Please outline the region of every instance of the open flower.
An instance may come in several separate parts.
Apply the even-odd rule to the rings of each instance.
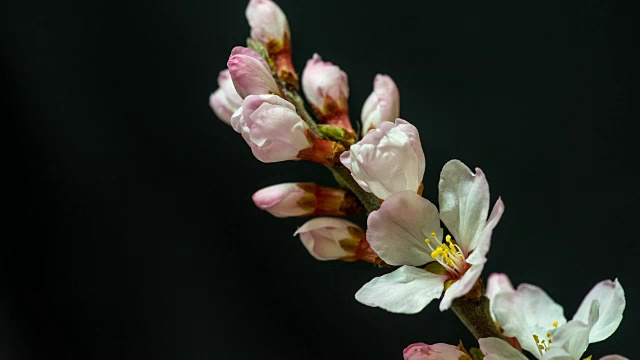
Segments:
[[[406,347],[403,352],[404,360],[472,360],[472,358],[466,353],[461,350],[457,347],[449,344],[441,343],[430,345],[423,343],[415,343]]]
[[[563,307],[553,301],[546,292],[537,286],[529,284],[520,284],[517,289],[513,289],[504,274],[489,276],[488,289],[492,289],[489,295],[492,302],[491,311],[504,332],[505,336],[516,338],[523,349],[527,350],[539,359],[549,359],[551,355],[564,351],[573,359],[580,359],[590,343],[601,341],[613,334],[621,322],[626,302],[623,288],[617,279],[601,281],[592,288],[585,297],[571,320],[565,319]]]
[[[366,99],[362,108],[361,114],[362,132],[363,136],[371,130],[379,127],[384,122],[392,122],[400,116],[399,105],[400,107],[399,91],[394,81],[389,75],[377,74],[374,79],[374,90]]]
[[[348,79],[347,74],[337,66],[330,62],[326,62],[315,52],[310,60],[308,60],[302,74],[302,86],[304,93],[312,108],[316,116],[322,123],[339,126],[351,131],[352,128],[348,114],[348,98],[349,94]]]
[[[214,113],[225,123],[230,124],[230,119],[233,114],[242,104],[242,99],[237,92],[234,86],[228,69],[220,71],[217,80],[219,88],[210,95],[209,104]]]
[[[230,121],[231,125],[236,132],[240,133],[251,149],[255,157],[262,162],[269,163],[290,160],[308,160],[325,164],[332,164],[338,161],[338,155],[344,150],[339,144],[316,137],[305,122],[298,115],[293,104],[276,95],[250,95],[245,98],[242,106],[233,115]]]
[[[464,296],[473,288],[481,274],[490,245],[492,230],[497,224],[504,210],[502,199],[498,199],[488,219],[489,201],[489,186],[482,171],[478,167],[475,174],[459,160],[452,160],[445,164],[440,175],[439,190],[440,213],[431,202],[412,191],[402,191],[389,196],[382,204],[380,209],[369,214],[367,236],[372,248],[386,264],[402,266],[391,273],[375,278],[361,288],[356,294],[356,299],[364,304],[385,309],[392,312],[409,314],[419,312],[434,299],[440,298],[447,282],[449,286],[440,303],[440,311],[448,309],[454,299]],[[453,237],[447,235],[443,240],[440,219],[446,225]]]
[[[395,123],[385,122],[378,128],[369,132],[359,141],[342,154],[340,160],[350,171],[355,181],[366,191],[372,193],[379,198],[384,200],[392,194],[404,190],[418,191],[422,182],[425,170],[425,158],[417,128],[403,119],[396,119]]]
[[[282,94],[272,74],[269,66],[262,56],[253,49],[239,46],[233,48],[227,64],[233,83],[237,92],[243,99],[250,95],[273,94]]]
[[[506,342],[497,338],[483,338],[478,340],[482,352],[485,360],[528,360],[529,358],[514,348]],[[578,360],[579,358],[574,358],[572,355],[562,348],[555,348],[545,352],[545,354],[539,359],[548,360]],[[599,360],[629,360],[628,358],[615,354],[602,357]],[[585,359],[592,359],[589,357]]]
[[[371,249],[366,239],[364,230],[356,224],[343,219],[330,217],[319,217],[308,221],[294,232],[294,236],[299,235],[301,241],[310,254],[315,258],[322,261],[333,260],[353,261],[360,260],[375,263],[379,260],[378,256]]]

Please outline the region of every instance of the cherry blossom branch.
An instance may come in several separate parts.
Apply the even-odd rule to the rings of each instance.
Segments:
[[[451,308],[464,325],[467,327],[476,339],[491,337],[499,338],[505,340],[500,330],[492,319],[489,306],[490,302],[488,298],[484,296],[477,298],[470,298],[466,297],[457,299],[453,301]]]

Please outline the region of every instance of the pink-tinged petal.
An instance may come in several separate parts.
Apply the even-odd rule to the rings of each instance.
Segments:
[[[442,233],[437,208],[431,202],[412,191],[402,191],[392,195],[383,202],[378,210],[372,212],[367,219],[367,238],[372,248],[385,262],[391,265],[412,265],[416,266],[423,265],[433,260],[430,255],[430,251],[425,241],[427,237],[431,238],[431,233],[435,232],[441,240]]]
[[[283,183],[270,186],[259,190],[253,194],[252,199],[257,207],[268,212],[274,216],[279,217],[285,217],[309,215],[314,211],[315,207],[304,206],[305,202],[300,201],[306,196],[310,197],[315,200],[315,194],[309,194],[301,187],[296,183]]]
[[[479,345],[481,350],[484,355],[484,360],[527,360],[528,358],[523,354],[519,351],[514,348],[509,344],[503,340],[498,338],[491,337],[489,338],[482,338],[478,340]]]
[[[225,69],[220,71],[218,76],[217,81],[219,88],[223,90],[226,98],[229,103],[234,107],[234,111],[242,105],[243,100],[237,92],[233,83],[229,69]]]
[[[233,114],[242,104],[242,99],[236,91],[230,76],[229,69],[221,70],[218,76],[217,81],[219,88],[209,96],[209,104],[211,108],[217,116],[219,118],[225,123],[230,124],[230,119]]]
[[[564,325],[559,327],[556,332],[552,334],[553,340],[553,344],[552,348],[561,348],[568,352],[572,357],[574,359],[580,359],[586,350],[589,344],[589,334],[595,324],[598,320],[599,307],[598,300],[594,299],[591,303],[587,323],[579,320],[573,320],[568,322]]]
[[[356,300],[366,305],[373,307],[378,307],[394,313],[414,314],[419,312],[425,308],[432,300],[439,298],[442,293],[447,276],[434,274],[421,269],[410,266],[403,266],[388,274],[373,279],[358,290],[355,296]]]
[[[496,319],[504,331],[505,336],[517,338],[522,348],[534,354],[538,354],[538,347],[532,336],[534,333],[541,338],[545,338],[546,334],[555,331],[553,325],[556,321],[560,326],[566,323],[562,307],[556,303],[540,288],[536,286],[528,284],[521,284],[514,292],[500,292],[494,296],[494,304],[492,308]]]
[[[273,94],[280,94],[280,90],[265,60],[253,49],[241,47],[235,47],[232,51],[231,55],[227,63],[233,83],[237,92],[243,99],[250,95]]]
[[[599,359],[601,360],[631,360],[623,356],[616,354],[612,354],[610,355],[605,356],[601,358]]]
[[[480,235],[477,242],[475,243],[475,247],[471,255],[467,259],[467,263],[474,264],[483,259],[488,252],[491,244],[491,238],[493,230],[498,223],[504,211],[504,205],[501,198],[499,197],[495,204],[483,230]]]
[[[238,55],[242,55],[250,57],[260,62],[265,69],[270,69],[270,67],[267,62],[256,50],[246,47],[241,46],[237,46],[232,49],[230,56]]]
[[[209,105],[210,107],[219,119],[228,124],[230,124],[230,119],[234,112],[237,108],[234,109],[228,102],[225,95],[223,90],[219,88],[210,95],[209,100]]]
[[[378,128],[369,132],[357,143],[351,146],[349,151],[345,151],[341,156],[340,160],[350,171],[355,181],[366,191],[372,193],[381,199],[385,199],[395,192],[407,190],[417,191],[422,181],[425,169],[425,157],[422,148],[417,128],[403,119],[396,119],[395,123],[385,122]]]
[[[251,28],[251,37],[265,44],[269,43],[269,39],[273,39],[281,42],[285,34],[290,35],[288,22],[284,13],[278,5],[272,1],[268,0],[251,0],[246,8],[245,15]]]
[[[374,90],[366,99],[361,112],[362,132],[363,137],[369,131],[378,127],[384,122],[392,122],[401,115],[399,109],[400,106],[399,91],[394,81],[387,75],[377,74],[374,79]]]
[[[485,295],[491,302],[496,294],[504,291],[511,292],[515,290],[509,278],[506,274],[502,273],[493,273],[488,276],[486,290]]]
[[[491,314],[495,321],[493,313],[494,298],[497,293],[502,292],[511,292],[515,291],[515,290],[510,280],[506,274],[502,273],[491,273],[488,278],[485,295],[490,301]]]
[[[622,320],[624,311],[626,304],[624,289],[616,278],[614,281],[608,280],[601,281],[593,287],[585,297],[582,302],[573,318],[575,320],[588,321],[592,300],[596,299],[599,303],[599,320],[594,326],[589,336],[589,342],[592,343],[601,341],[609,337],[615,332]]]
[[[301,241],[310,254],[315,258],[322,261],[331,260],[355,256],[355,251],[361,238],[354,238],[354,234],[364,234],[364,231],[357,225],[344,219],[327,217],[318,217],[308,221],[295,231],[294,236],[299,235]],[[355,246],[344,246],[349,244]]]
[[[423,343],[416,343],[408,346],[404,349],[403,354],[404,360],[471,360],[470,357],[455,346],[447,344],[441,343],[430,345]]]
[[[489,187],[483,172],[478,167],[475,174],[464,164],[458,160],[451,160],[445,164],[441,172],[439,184],[439,202],[441,218],[466,256],[470,251],[475,249],[486,223],[489,206]]]
[[[308,128],[306,124],[297,114],[292,104],[276,95],[250,95],[245,100],[242,107],[233,114],[230,122],[234,130],[240,133],[251,148],[255,157],[261,161],[267,163],[290,160],[298,160],[297,156],[300,151],[311,146],[306,135]]]
[[[302,86],[305,96],[310,103],[320,109],[322,109],[325,102],[325,97],[329,97],[339,104],[341,98],[347,99],[349,94],[348,78],[346,73],[337,66],[330,62],[326,62],[315,52],[310,60],[308,60],[302,74]]]
[[[484,263],[471,266],[460,279],[453,283],[446,291],[440,303],[440,310],[443,311],[449,309],[453,301],[457,298],[463,297],[465,295],[471,290],[481,274],[484,267]]]

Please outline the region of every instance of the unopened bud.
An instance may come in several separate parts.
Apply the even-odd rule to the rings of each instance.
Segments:
[[[252,197],[253,201],[259,208],[268,212],[277,217],[305,216],[316,215],[325,215],[348,216],[362,213],[364,210],[355,196],[351,193],[341,189],[320,186],[314,183],[283,183],[264,188],[256,192]]]
[[[364,230],[357,225],[344,219],[328,217],[319,217],[308,221],[295,232],[294,236],[299,235],[301,241],[310,254],[315,258],[319,260],[339,260],[348,261],[363,260],[373,262],[373,254],[369,247],[370,252],[363,252],[361,248],[364,240],[366,246],[365,234]]]
[[[312,58],[308,60],[302,74],[302,86],[305,96],[309,102],[316,116],[321,123],[340,126],[352,132],[352,126],[348,114],[348,99],[349,93],[348,78],[345,72],[335,65],[330,62],[324,62],[318,54],[314,54]]]

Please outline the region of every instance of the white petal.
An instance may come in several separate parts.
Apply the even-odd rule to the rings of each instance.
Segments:
[[[589,336],[589,342],[592,343],[604,340],[613,334],[618,327],[623,318],[623,314],[626,304],[624,289],[617,279],[613,281],[609,280],[605,280],[595,285],[585,297],[582,302],[573,318],[575,320],[588,321],[589,312],[592,300],[597,299],[600,305],[599,312],[599,320],[594,326]]]
[[[497,321],[504,330],[504,335],[510,337],[516,337],[521,344],[522,348],[534,354],[538,354],[538,347],[532,336],[535,334],[544,339],[547,332],[555,330],[553,323],[557,321],[559,325],[565,324],[566,320],[563,314],[563,308],[552,300],[542,289],[536,286],[528,284],[520,284],[515,292],[501,292],[495,295],[494,302],[493,311]]]
[[[515,290],[507,275],[503,273],[491,273],[488,278],[485,295],[490,301],[491,314],[495,321],[495,317],[493,314],[494,298],[497,293],[505,291],[510,292],[515,291]]]
[[[475,248],[486,223],[489,206],[489,186],[482,171],[476,167],[476,175],[464,164],[458,160],[451,160],[445,164],[441,172],[439,184],[439,202],[441,218],[467,257],[469,251]]]
[[[476,258],[480,257],[480,259],[484,258],[488,252],[491,244],[492,231],[499,221],[504,211],[504,205],[501,198],[498,198],[487,221],[485,226],[475,244],[476,245],[471,245],[474,250],[472,254],[467,258],[467,262],[471,264],[476,264],[478,260]]]
[[[575,360],[568,352],[561,348],[554,347],[556,348],[551,348],[551,349],[544,353],[543,360]]]
[[[410,266],[403,266],[398,269],[388,274],[373,279],[362,287],[355,295],[356,299],[363,304],[374,307],[379,307],[388,311],[396,313],[413,314],[417,313],[424,309],[432,300],[439,298],[442,293],[447,276],[434,274],[421,269]]]
[[[598,320],[599,306],[598,301],[594,299],[591,304],[588,322],[586,323],[580,320],[573,320],[558,328],[556,332],[553,335],[553,347],[560,347],[567,351],[575,359],[579,359],[586,350],[589,343],[589,334],[592,328]]]
[[[473,287],[477,280],[480,276],[484,266],[484,264],[479,264],[475,265],[472,265],[460,279],[454,283],[446,290],[444,295],[440,303],[440,310],[443,311],[449,309],[453,300],[454,300],[467,294]]]
[[[497,338],[492,337],[490,338],[482,338],[478,340],[479,345],[481,350],[484,355],[484,360],[527,360],[526,356],[514,348],[504,340]]]
[[[372,212],[367,219],[367,238],[373,250],[386,262],[391,265],[422,265],[432,260],[428,246],[424,240],[434,231],[441,240],[442,233],[437,208],[429,201],[412,191],[402,191],[392,195],[383,202],[379,210]]]

